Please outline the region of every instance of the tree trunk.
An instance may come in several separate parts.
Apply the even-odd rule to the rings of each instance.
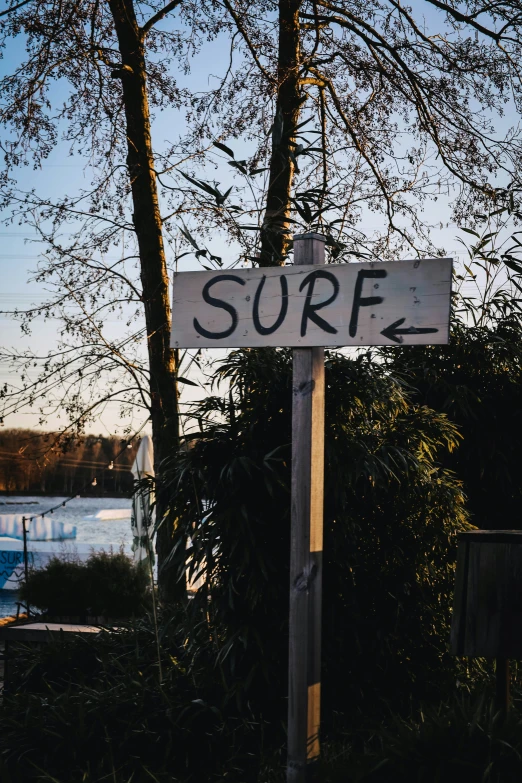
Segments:
[[[299,121],[301,94],[299,83],[300,53],[300,35],[299,12],[301,0],[279,0],[278,81],[275,122],[273,127],[269,182],[265,215],[261,235],[261,245],[260,266],[282,265],[288,249],[290,232],[291,196],[295,167],[294,156],[296,127]]]
[[[170,345],[171,314],[168,279],[152,147],[143,37],[137,22],[132,0],[108,0],[116,30],[122,62],[121,68],[113,73],[114,78],[121,78],[125,111],[128,151],[127,160],[134,209],[133,218],[139,249],[143,298],[145,310],[150,378],[151,417],[155,467],[157,477],[161,462],[172,450],[177,448],[179,440],[176,367],[176,356]],[[158,573],[160,596],[164,601],[173,600],[179,592],[173,572],[165,563],[171,548],[172,531],[164,524],[159,529],[157,537]],[[167,503],[159,481],[156,499],[156,519],[162,519]]]

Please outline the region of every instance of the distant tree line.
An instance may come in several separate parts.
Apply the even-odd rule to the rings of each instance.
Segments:
[[[126,448],[125,442],[115,437],[88,435],[63,445],[58,445],[57,434],[52,432],[37,432],[25,429],[6,429],[0,433],[0,492],[15,493],[72,495],[78,493],[85,495],[127,495],[132,492],[133,478],[130,469],[135,456],[138,444],[132,444]]]

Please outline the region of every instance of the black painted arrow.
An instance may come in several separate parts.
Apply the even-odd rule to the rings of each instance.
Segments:
[[[400,318],[385,329],[381,331],[381,334],[393,341],[401,344],[403,341],[402,335],[412,335],[434,333],[438,332],[439,330],[435,328],[419,328],[412,326],[405,328],[399,328],[404,322],[406,318]]]

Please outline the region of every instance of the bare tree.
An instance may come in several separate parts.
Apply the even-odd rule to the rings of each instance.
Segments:
[[[258,217],[259,236],[248,252],[262,265],[282,264],[291,247],[290,237],[294,226],[322,225],[332,235],[334,254],[343,248],[354,250],[368,249],[368,237],[357,230],[358,220],[370,213],[377,214],[386,226],[371,244],[376,253],[397,252],[399,248],[435,251],[429,238],[430,216],[422,211],[455,188],[454,215],[460,221],[472,220],[478,205],[494,208],[505,200],[506,191],[519,192],[520,135],[516,119],[513,128],[503,127],[506,107],[516,113],[520,104],[521,13],[515,2],[491,5],[479,2],[444,3],[420,0],[411,8],[393,0],[369,4],[355,0],[280,0],[277,5],[223,0],[235,33],[231,45],[241,49],[243,57],[217,99],[216,89],[199,98],[193,126],[203,135],[197,116],[207,121],[211,111],[220,113],[221,122],[212,117],[218,138],[248,136],[256,146],[250,159],[242,161],[245,176],[264,164],[269,172],[251,212]]]
[[[32,405],[39,399],[52,400],[69,414],[70,426],[79,428],[109,400],[118,400],[122,405],[141,406],[151,418],[157,467],[178,442],[177,359],[170,345],[170,311],[167,267],[150,121],[151,106],[180,105],[180,92],[168,70],[171,59],[183,56],[186,36],[193,48],[198,34],[187,11],[188,32],[158,30],[155,26],[180,5],[180,0],[163,5],[125,0],[63,2],[59,0],[35,0],[14,4],[2,14],[2,41],[25,39],[26,59],[1,81],[2,103],[0,118],[8,132],[2,142],[5,165],[2,177],[4,204],[11,206],[14,218],[34,225],[49,250],[35,278],[54,284],[58,295],[41,307],[23,314],[25,329],[36,316],[62,316],[61,343],[53,353],[39,357],[30,353],[3,355],[21,369],[21,386],[3,389],[4,416],[23,405]],[[65,141],[90,159],[93,183],[87,192],[53,201],[33,193],[20,193],[13,178],[16,167],[32,159],[37,166],[53,151],[62,128]],[[128,319],[129,328],[136,318],[136,308],[144,308],[145,330],[130,330],[118,344],[105,337],[104,321],[109,311]],[[157,545],[160,564],[165,562],[169,549],[169,531],[160,528]],[[52,91],[53,80],[66,80],[70,91],[61,107]],[[131,249],[112,265],[104,259],[110,249],[121,244]],[[137,346],[146,336],[147,364],[143,367]],[[35,380],[28,379],[27,367],[36,363],[42,371]],[[158,495],[158,517],[162,517],[162,494]],[[160,571],[162,585],[167,585],[167,570]],[[138,262],[138,280],[132,268],[133,259]],[[63,239],[67,228],[73,239]],[[172,585],[162,592],[172,594]]]

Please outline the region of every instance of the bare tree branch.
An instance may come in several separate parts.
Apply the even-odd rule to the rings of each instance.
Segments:
[[[11,13],[25,6],[31,2],[33,0],[22,0],[24,1],[17,4],[17,5],[13,6],[10,8],[1,12],[0,13],[0,17],[2,17]]]
[[[180,5],[183,0],[173,0],[166,5],[166,6],[151,17],[140,29],[141,34],[143,38],[145,37],[150,30],[156,23],[162,19],[179,5]]]
[[[257,66],[260,71],[270,84],[275,84],[275,79],[265,68],[260,61],[254,45],[251,40],[241,19],[241,18],[233,8],[229,0],[223,0],[224,5],[232,17],[252,56]]]

